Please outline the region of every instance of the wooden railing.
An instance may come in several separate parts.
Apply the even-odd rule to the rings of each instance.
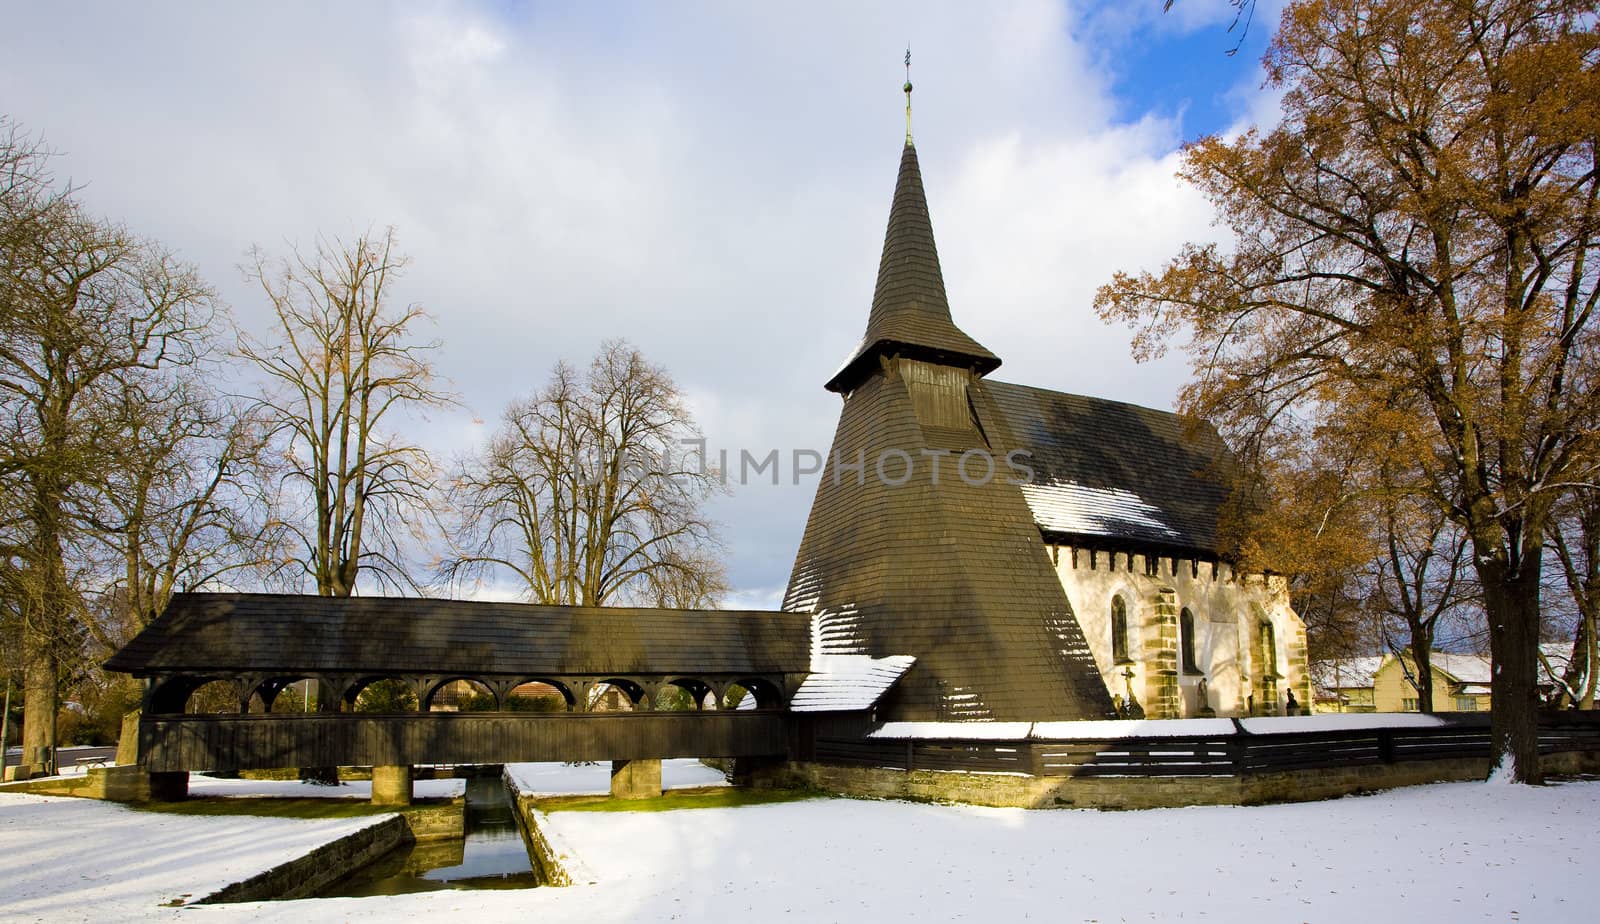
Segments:
[[[475,713],[367,714],[159,715],[143,717],[140,724],[140,762],[150,771],[263,769],[312,766],[366,766],[420,764],[480,764],[531,761],[610,760],[685,757],[776,756],[787,752],[785,714],[777,711],[743,711],[576,713]]]
[[[870,724],[820,723],[801,726],[794,753],[795,758],[818,763],[898,769],[1021,773],[1039,776],[1109,777],[1238,777],[1279,772],[1461,758],[1488,758],[1491,752],[1488,716],[1450,715],[1439,726],[1295,731],[1250,733],[1237,723],[1233,734],[1173,737],[989,740],[870,737]],[[1600,753],[1600,713],[1563,712],[1541,716],[1540,751],[1545,754],[1578,751]]]

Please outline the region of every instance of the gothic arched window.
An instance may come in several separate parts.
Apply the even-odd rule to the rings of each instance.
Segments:
[[[1275,636],[1274,627],[1270,621],[1263,620],[1259,627],[1259,639],[1261,666],[1263,676],[1269,678],[1278,678]]]
[[[1119,594],[1113,597],[1111,608],[1111,622],[1112,652],[1114,662],[1119,664],[1132,662],[1129,655],[1127,615],[1125,602]]]
[[[1194,674],[1200,673],[1195,657],[1195,636],[1194,617],[1190,609],[1183,608],[1180,615],[1180,656],[1183,673]]]

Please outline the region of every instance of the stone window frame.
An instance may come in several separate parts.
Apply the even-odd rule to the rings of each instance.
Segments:
[[[1262,676],[1266,679],[1277,680],[1286,679],[1278,670],[1278,660],[1276,627],[1270,617],[1264,615],[1259,618],[1256,634],[1256,655],[1268,661],[1263,666]]]
[[[1183,674],[1192,676],[1205,674],[1198,665],[1195,655],[1197,646],[1194,614],[1190,607],[1181,607],[1179,618],[1179,656],[1180,668]]]
[[[1123,594],[1119,592],[1113,594],[1111,604],[1111,616],[1110,621],[1112,661],[1116,665],[1126,665],[1135,663],[1132,657],[1129,642],[1129,628],[1126,601]]]

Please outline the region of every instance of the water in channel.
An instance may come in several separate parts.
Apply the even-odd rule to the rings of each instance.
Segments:
[[[540,884],[532,866],[507,789],[499,775],[467,778],[464,840],[406,846],[396,850],[332,885],[321,894],[325,897],[357,897],[401,894],[441,889],[512,889],[533,887]]]

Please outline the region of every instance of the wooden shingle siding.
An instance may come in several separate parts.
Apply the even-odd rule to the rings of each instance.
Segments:
[[[997,721],[1096,718],[1112,715],[1112,703],[1021,493],[1002,473],[975,485],[956,476],[954,460],[971,448],[1003,460],[1007,448],[999,434],[920,425],[904,380],[874,374],[847,396],[809,518],[784,603],[786,609],[821,614],[824,653],[915,656],[917,662],[880,702],[879,715],[893,720],[986,719]],[[905,484],[894,484],[902,470],[895,467],[888,482],[873,472],[874,460],[903,453],[918,462]],[[980,420],[997,418],[977,381],[965,371]],[[923,450],[949,451],[936,484]],[[842,469],[860,457],[868,461],[864,478]]]
[[[941,427],[959,430],[970,430],[973,426],[967,387],[969,377],[965,370],[902,358],[897,365],[911,395],[917,420],[923,427]],[[951,468],[950,477],[960,477],[954,469],[956,459],[946,464]]]
[[[867,329],[858,347],[827,385],[831,391],[847,392],[876,369],[878,357],[899,353],[988,374],[1000,365],[1000,359],[958,328],[952,321],[915,148],[909,142],[903,149]]]

